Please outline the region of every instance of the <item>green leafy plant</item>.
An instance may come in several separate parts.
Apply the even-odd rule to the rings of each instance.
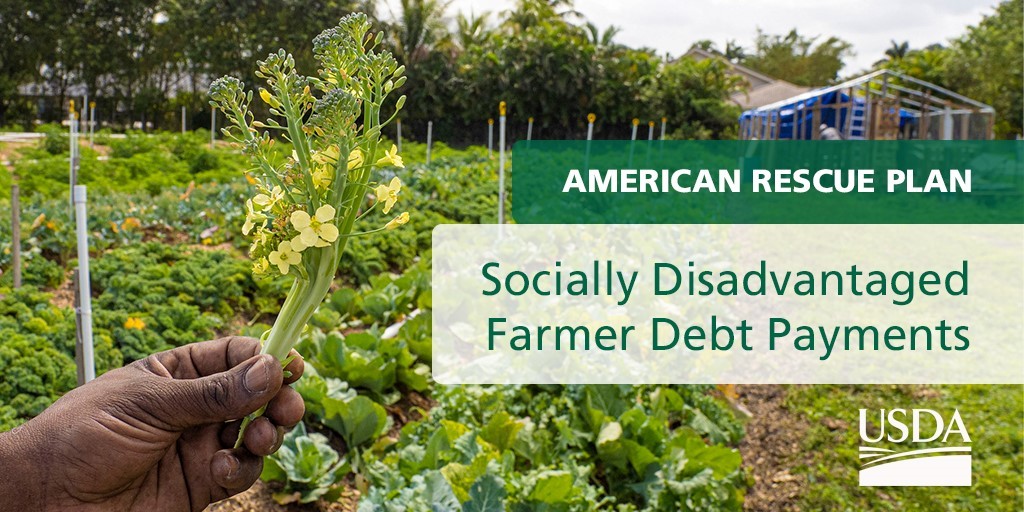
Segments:
[[[252,173],[258,192],[247,204],[248,215],[242,232],[253,237],[254,273],[265,274],[275,270],[295,278],[275,323],[267,335],[263,351],[284,360],[315,311],[329,291],[348,238],[360,234],[353,231],[356,218],[378,207],[387,214],[398,199],[401,183],[397,179],[371,187],[371,176],[376,167],[404,165],[394,146],[386,152],[379,148],[382,128],[390,119],[380,119],[389,94],[404,83],[403,69],[389,52],[378,50],[384,34],[368,35],[372,23],[364,14],[352,14],[342,19],[337,27],[326,30],[314,39],[313,51],[320,68],[318,77],[300,75],[295,69],[293,56],[282,50],[259,62],[257,74],[268,86],[258,92],[272,116],[264,122],[256,121],[250,109],[253,91],[245,92],[239,79],[225,77],[211,84],[211,103],[222,110],[232,126],[224,133],[240,143],[253,164]],[[278,132],[293,145],[291,153],[282,155],[275,147],[270,131]],[[396,227],[408,221],[408,213],[403,213],[372,232]],[[364,209],[368,192],[376,191],[376,201]],[[394,105],[395,113],[402,108],[405,100],[401,96]]]
[[[293,502],[308,503],[337,492],[340,490],[337,484],[350,470],[347,462],[330,446],[326,437],[318,433],[307,433],[305,426],[301,421],[293,430],[286,435],[280,449],[274,454],[265,459],[261,478],[265,480],[285,482],[284,490],[273,495],[275,500],[283,504]]]

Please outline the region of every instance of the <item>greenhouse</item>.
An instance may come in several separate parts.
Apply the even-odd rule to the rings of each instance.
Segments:
[[[739,117],[741,139],[782,140],[809,140],[832,139],[857,140],[985,140],[993,138],[994,109],[990,106],[934,84],[887,69],[883,69],[836,85],[814,90],[783,100],[746,111]]]

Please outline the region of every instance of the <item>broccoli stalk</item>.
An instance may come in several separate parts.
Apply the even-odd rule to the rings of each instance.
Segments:
[[[314,39],[314,55],[320,66],[318,77],[297,74],[293,57],[282,49],[259,62],[256,74],[267,83],[258,93],[272,116],[265,121],[256,121],[251,106],[253,91],[246,92],[238,78],[224,77],[211,84],[211,104],[223,111],[229,122],[224,135],[239,143],[253,165],[246,175],[257,191],[246,203],[247,216],[242,232],[254,240],[250,249],[254,274],[264,276],[277,272],[295,278],[274,324],[264,336],[263,351],[285,362],[312,315],[328,294],[348,238],[395,228],[409,221],[405,211],[377,229],[353,234],[355,221],[378,208],[387,215],[397,200],[402,183],[397,179],[371,186],[374,169],[385,166],[404,167],[395,147],[380,151],[381,131],[404,105],[404,95],[395,102],[392,117],[381,121],[381,109],[390,93],[405,83],[404,70],[388,51],[378,50],[383,34],[369,35],[370,23],[364,14],[345,16],[336,27],[326,30]],[[276,145],[271,130],[293,146],[289,154]],[[262,409],[243,421],[239,444],[249,423],[263,413]],[[368,206],[367,195],[376,195]]]

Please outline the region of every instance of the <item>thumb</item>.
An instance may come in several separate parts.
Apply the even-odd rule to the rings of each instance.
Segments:
[[[273,356],[262,354],[253,357],[227,371],[195,379],[172,380],[166,387],[168,396],[162,397],[161,409],[166,412],[166,419],[170,424],[184,429],[207,424],[224,422],[241,418],[265,406],[278,392],[283,382],[283,372],[280,364]]]

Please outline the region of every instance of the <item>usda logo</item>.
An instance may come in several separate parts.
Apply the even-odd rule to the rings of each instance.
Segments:
[[[905,409],[880,409],[877,414],[872,410],[870,419],[880,427],[873,437],[868,432],[868,409],[859,409],[859,416],[861,445],[859,449],[861,465],[859,476],[859,486],[970,486],[972,482],[970,437],[957,410],[947,419],[934,410],[926,409],[914,409],[909,412]],[[905,444],[908,450],[899,451],[870,446],[883,441]],[[915,444],[940,442],[943,446],[916,448]]]

